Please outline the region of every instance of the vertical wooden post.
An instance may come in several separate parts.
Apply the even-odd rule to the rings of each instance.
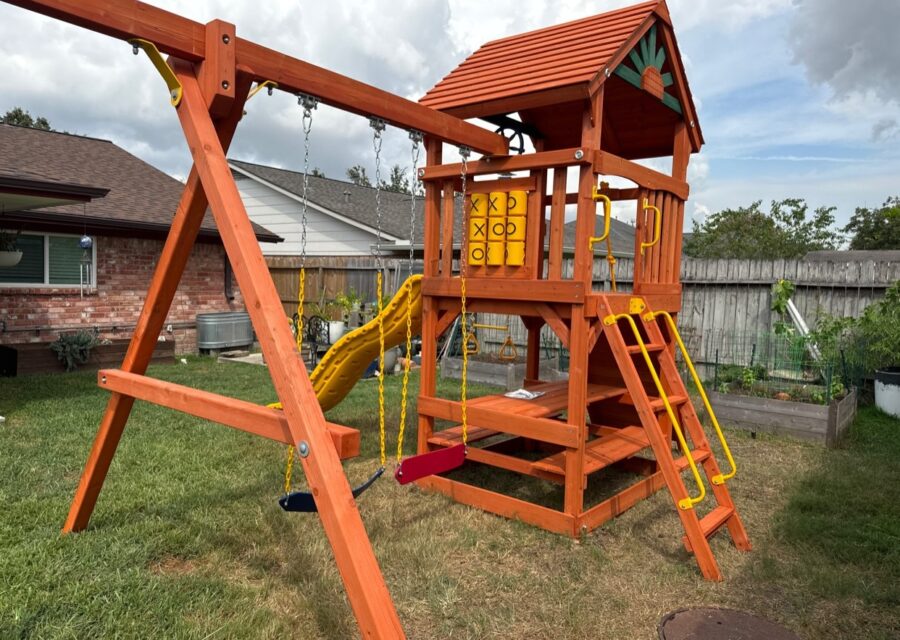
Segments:
[[[558,280],[562,278],[562,270],[564,241],[565,207],[567,184],[567,167],[556,167],[553,171],[553,183],[551,201],[549,241],[548,280]]]
[[[400,623],[336,452],[330,441],[322,411],[306,371],[297,355],[293,337],[285,320],[283,309],[220,143],[214,130],[199,84],[191,67],[177,61],[173,66],[184,88],[184,96],[178,114],[198,172],[240,286],[294,442],[308,444],[309,455],[300,458],[310,489],[315,497],[322,524],[333,550],[335,559],[363,637],[400,638],[404,636]]]
[[[583,510],[583,494],[585,485],[584,468],[584,457],[587,433],[586,426],[586,408],[589,321],[585,316],[583,304],[572,305],[569,341],[569,366],[567,422],[578,429],[577,448],[567,450],[565,456],[565,483],[564,512],[577,517]],[[587,294],[592,290],[593,264],[593,252],[587,240],[595,231],[596,206],[592,194],[596,179],[592,165],[582,165],[579,176],[574,263],[574,279],[583,283]],[[587,149],[599,149],[603,115],[603,88],[592,97],[589,108],[585,109],[583,117],[581,146]]]
[[[436,392],[437,342],[437,327],[438,315],[434,298],[423,294],[422,337],[420,384],[419,393],[420,397],[433,397]],[[440,245],[440,223],[441,189],[434,181],[425,182],[424,221],[423,244],[425,267],[425,277],[436,277],[438,273],[438,260]],[[428,440],[432,435],[434,427],[434,418],[420,413],[418,419],[417,453],[424,453],[428,451]],[[431,138],[425,138],[426,166],[434,166],[442,163],[442,146],[440,142]]]
[[[537,383],[540,377],[541,330],[544,323],[542,319],[535,317],[522,317],[523,324],[525,324],[527,331],[527,345],[526,364],[525,381],[526,385]]]
[[[441,234],[440,243],[440,266],[441,274],[445,277],[452,277],[452,270],[454,254],[454,223],[455,211],[454,184],[452,180],[447,180],[443,183],[443,198],[440,217]],[[469,229],[462,229],[461,233],[467,234]],[[463,208],[467,205],[463,195]],[[459,255],[460,261],[467,258]],[[460,238],[460,246],[463,247],[462,238]],[[461,220],[466,220],[464,215]]]
[[[687,126],[681,121],[676,129],[673,152],[673,162],[672,177],[681,180],[686,180],[691,151],[691,145]],[[673,283],[680,283],[680,269],[682,253],[683,228],[684,220],[684,201],[677,199],[677,208],[674,214],[675,225],[674,229],[676,236],[675,243],[676,249],[673,262]]]
[[[171,227],[146,294],[143,306],[121,367],[124,372],[144,374],[151,359],[180,280],[191,253],[208,204],[197,170],[192,168],[172,221]],[[87,527],[113,457],[134,403],[134,398],[113,392],[110,397],[63,528],[64,533],[81,531]],[[243,105],[251,83],[248,78],[240,78],[237,96],[227,116],[216,123],[216,135],[223,149],[228,148],[243,111]]]

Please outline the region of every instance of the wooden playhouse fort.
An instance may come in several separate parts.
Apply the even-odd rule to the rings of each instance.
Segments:
[[[665,486],[670,492],[685,531],[684,542],[707,579],[722,579],[707,539],[725,525],[738,549],[751,547],[726,485],[735,472],[734,462],[704,393],[700,392],[728,460],[726,474],[721,471],[676,366],[675,353],[679,349],[699,385],[675,326],[682,299],[679,278],[688,161],[703,141],[665,1],[654,1],[485,44],[430,90],[420,102],[461,118],[479,118],[494,124],[513,140],[528,137],[536,152],[443,165],[440,145],[430,144],[422,179],[426,184],[422,337],[423,363],[419,402],[419,452],[456,445],[463,440],[463,425],[437,430],[435,421],[462,421],[463,402],[436,397],[435,343],[462,311],[518,315],[529,330],[525,387],[543,394],[528,400],[496,395],[467,401],[467,460],[564,485],[562,508],[552,509],[440,476],[425,477],[420,483],[464,503],[574,537],[594,528]],[[595,248],[605,245],[613,282],[615,264],[608,238],[610,202],[634,202],[637,226],[633,291],[594,292]],[[547,324],[570,354],[568,381],[547,383],[539,379],[540,331]],[[583,497],[591,475],[611,466],[636,474],[634,484],[587,508]],[[563,230],[567,204],[577,208],[573,274],[563,274]],[[463,238],[454,238],[453,192],[464,188],[469,199]],[[647,158],[671,158],[671,174],[655,171],[634,161]],[[463,245],[464,296],[450,246]],[[702,518],[697,509],[709,486],[713,507]],[[634,187],[608,188],[607,176],[626,178]],[[569,169],[577,170],[577,188],[570,189]],[[505,172],[528,172],[525,177],[495,178]]]
[[[425,186],[423,275],[413,277],[361,335],[377,335],[382,359],[386,340],[384,313],[391,317],[390,336],[408,334],[420,323],[423,348],[418,408],[418,452],[400,463],[398,479],[444,493],[454,500],[574,537],[592,529],[664,487],[668,489],[684,530],[684,542],[707,579],[722,579],[707,539],[725,527],[738,549],[751,546],[728,490],[735,464],[701,387],[700,394],[728,464],[721,470],[676,366],[676,351],[700,386],[675,324],[681,304],[679,269],[688,159],[703,143],[665,1],[660,0],[485,44],[416,103],[239,37],[235,25],[216,19],[204,25],[136,0],[7,0],[13,4],[117,38],[145,51],[163,78],[194,162],[122,366],[98,372],[98,383],[111,394],[63,530],[77,533],[87,527],[136,398],[293,446],[310,490],[286,494],[282,506],[297,496],[303,511],[317,511],[363,637],[400,638],[404,633],[354,499],[385,470],[382,433],[382,466],[365,485],[352,490],[339,460],[359,453],[359,430],[325,421],[322,396],[304,367],[225,156],[249,98],[265,86],[300,97],[308,152],[309,117],[317,102],[370,118],[377,154],[381,132],[389,125],[410,132],[414,150],[423,139],[427,163],[415,172]],[[282,409],[278,410],[148,377],[145,373],[207,208],[211,210],[253,323]],[[526,386],[531,399],[498,395],[468,399],[464,382],[458,400],[437,396],[437,341],[455,321],[481,311],[519,316],[528,330]],[[608,231],[611,202],[633,202],[637,217],[633,291],[594,291],[595,248],[607,252],[607,268],[615,269]],[[563,486],[560,508],[549,508],[471,484],[445,472],[463,464],[485,465]],[[547,324],[571,354],[568,380],[550,383],[539,380],[539,334]],[[585,505],[585,486],[610,467],[632,474],[632,484],[596,504]],[[344,337],[330,359],[339,378],[347,362],[371,362],[371,339]],[[574,205],[577,222],[573,272],[563,272],[563,231],[567,205]],[[667,174],[634,162],[646,158],[672,158]],[[443,162],[444,145],[459,147],[462,162]],[[497,133],[465,121],[476,117],[497,127]],[[628,186],[608,187],[612,176],[628,181]],[[464,193],[460,211],[455,194]]]

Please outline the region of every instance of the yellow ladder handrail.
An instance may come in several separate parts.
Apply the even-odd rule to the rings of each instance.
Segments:
[[[691,509],[695,505],[703,501],[706,491],[691,451],[687,443],[676,416],[654,367],[648,351],[635,322],[630,314],[611,314],[603,319],[603,323],[608,326],[612,326],[620,319],[626,319],[631,327],[643,356],[675,432],[680,445],[686,457],[700,494],[696,497],[689,496],[678,501],[679,508],[683,510]]]
[[[643,256],[645,248],[649,248],[655,245],[659,242],[661,233],[661,212],[659,208],[650,204],[647,198],[644,198],[642,208],[643,211],[650,210],[654,211],[654,234],[651,242],[641,242],[640,247],[640,252]]]
[[[731,468],[730,472],[726,474],[719,473],[711,478],[712,484],[721,485],[736,475],[736,464],[719,423],[710,403],[704,388],[685,346],[673,318],[668,312],[664,311],[648,312],[644,319],[653,320],[658,316],[663,316],[667,322],[685,361],[706,409],[721,444],[727,460]]]
[[[589,237],[589,249],[592,253],[594,244],[604,241],[609,237],[611,221],[611,201],[609,197],[604,194],[600,193],[596,186],[593,186],[592,198],[594,202],[600,201],[604,201],[604,231],[602,235],[598,237],[595,236]]]

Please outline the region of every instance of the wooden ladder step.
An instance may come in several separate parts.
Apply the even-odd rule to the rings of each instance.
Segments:
[[[669,395],[668,399],[671,406],[675,406],[686,403],[689,397],[683,395]],[[665,406],[662,399],[658,397],[651,397],[651,407],[656,411],[664,410]]]
[[[614,463],[629,457],[650,446],[649,440],[641,426],[630,426],[620,429],[603,428],[603,435],[587,443],[585,449],[584,472],[586,476]],[[548,473],[560,475],[565,475],[565,452],[563,451],[532,463],[535,469]]]
[[[728,520],[735,512],[735,508],[724,505],[719,505],[699,520],[701,528],[704,535],[707,539],[716,533]],[[683,536],[682,541],[687,551],[692,553],[692,547],[687,536]]]
[[[645,346],[648,352],[662,351],[666,345],[657,343],[645,343],[644,347]],[[640,354],[641,350],[639,345],[628,345],[626,348],[629,354]]]
[[[707,459],[711,454],[711,450],[704,448],[696,448],[691,450],[692,455],[695,463],[699,463]],[[689,463],[686,456],[675,459],[675,464],[679,471],[683,471],[689,468]]]
[[[688,401],[689,398],[684,395],[675,394],[667,396],[671,406],[677,406],[683,404]],[[653,410],[658,412],[664,410],[665,406],[661,398],[654,396],[648,396],[650,400],[650,405]],[[634,403],[629,393],[622,396],[622,403],[633,405]]]
[[[462,426],[458,425],[444,430],[434,432],[428,441],[431,444],[447,447],[455,446],[462,443]],[[470,443],[486,439],[499,434],[500,432],[485,428],[470,425],[467,430],[467,442]]]

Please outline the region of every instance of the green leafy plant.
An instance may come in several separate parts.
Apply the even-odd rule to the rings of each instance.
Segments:
[[[88,331],[80,331],[73,333],[59,335],[56,341],[50,344],[50,347],[65,366],[67,371],[72,371],[88,361],[92,349],[100,343],[96,334]]]

